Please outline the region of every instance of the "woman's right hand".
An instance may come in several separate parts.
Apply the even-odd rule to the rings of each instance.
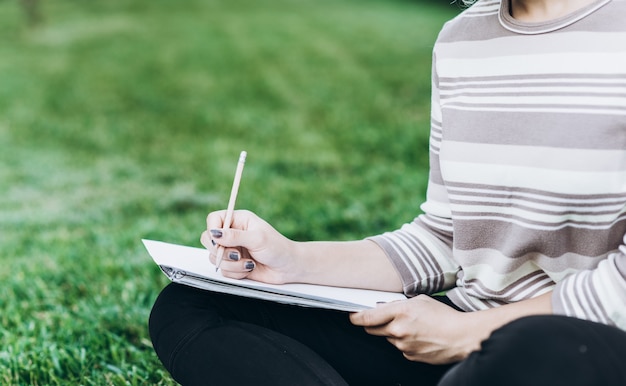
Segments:
[[[225,210],[210,213],[207,217],[207,230],[202,233],[201,242],[210,252],[211,261],[215,263],[218,247],[223,246],[225,248],[220,266],[223,276],[239,279],[247,278],[268,283],[279,284],[287,283],[299,271],[294,249],[296,243],[282,235],[269,224],[252,212],[245,210],[235,210],[230,228],[224,230]]]

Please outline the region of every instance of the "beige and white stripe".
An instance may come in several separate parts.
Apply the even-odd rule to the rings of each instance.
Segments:
[[[518,23],[508,15],[508,2],[480,1],[445,25],[434,48],[432,112],[430,148],[431,170],[427,201],[421,206],[424,213],[401,229],[371,238],[385,250],[400,273],[407,294],[438,292],[447,288],[451,300],[466,310],[480,310],[530,298],[552,290],[555,311],[626,328],[626,247],[622,246],[626,227],[626,21],[626,0],[599,0],[569,17],[541,24]]]

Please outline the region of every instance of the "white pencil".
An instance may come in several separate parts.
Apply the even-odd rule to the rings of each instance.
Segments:
[[[247,151],[242,151],[239,158],[237,167],[232,187],[227,209],[225,220],[223,226],[224,229],[228,229],[231,226],[234,209],[237,196],[244,166],[247,154]],[[220,245],[217,250],[216,263],[216,271],[219,270],[220,265],[223,258],[224,251],[224,247]]]

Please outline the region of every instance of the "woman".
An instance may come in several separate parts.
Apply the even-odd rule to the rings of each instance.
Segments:
[[[444,26],[434,48],[430,180],[422,215],[396,231],[353,242],[291,242],[251,212],[236,211],[232,229],[222,229],[224,212],[210,213],[201,241],[215,256],[216,246],[226,247],[226,258],[221,266],[224,275],[273,283],[301,282],[406,292],[410,299],[351,314],[286,306],[210,293],[176,285],[166,287],[156,302],[149,323],[155,351],[174,378],[183,384],[370,385],[622,385],[626,384],[626,253],[624,242],[626,227],[626,0],[481,0]]]

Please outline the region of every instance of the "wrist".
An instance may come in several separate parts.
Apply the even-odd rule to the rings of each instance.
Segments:
[[[484,311],[469,312],[465,313],[466,319],[464,325],[466,326],[465,333],[459,337],[461,340],[462,353],[466,356],[470,354],[471,352],[480,350],[482,342],[488,339],[494,330],[495,330],[506,322],[491,319],[488,310]]]
[[[337,248],[338,244],[334,242],[304,241],[293,241],[291,239],[287,250],[289,254],[289,266],[287,275],[290,282],[329,285],[338,285],[333,276],[339,275],[341,271],[336,264],[337,259],[329,258],[338,254]]]
[[[306,251],[306,243],[291,240],[287,240],[284,250],[286,255],[287,266],[284,272],[285,283],[300,283],[305,282],[305,275],[307,271],[305,265],[307,252]]]

